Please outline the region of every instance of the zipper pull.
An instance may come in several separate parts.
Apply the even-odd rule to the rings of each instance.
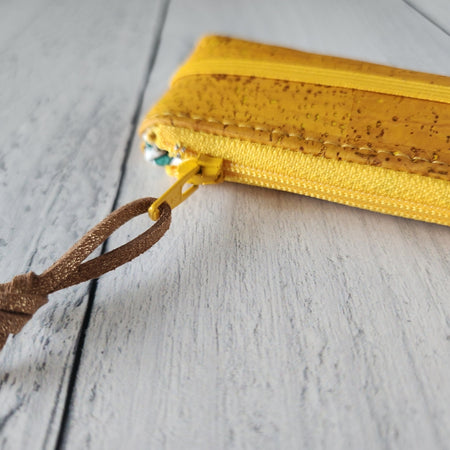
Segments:
[[[222,182],[224,178],[222,167],[223,160],[220,158],[215,158],[201,154],[196,158],[190,158],[183,161],[178,166],[168,166],[167,168],[171,175],[175,175],[178,179],[173,185],[152,204],[148,210],[150,218],[155,221],[159,219],[160,214],[159,207],[163,202],[167,202],[172,209],[180,204],[196,191],[201,184],[213,184]],[[184,184],[192,185],[183,191]]]

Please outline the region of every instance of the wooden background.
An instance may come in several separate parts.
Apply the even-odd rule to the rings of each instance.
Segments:
[[[296,195],[227,183],[203,188],[173,213],[173,225],[162,241],[140,259],[98,280],[55,294],[18,336],[10,338],[0,355],[0,448],[261,449],[441,449],[450,448],[450,229],[364,211]],[[450,3],[446,0],[311,0],[307,1],[105,0],[2,0],[0,12],[0,283],[29,270],[40,273],[94,224],[119,205],[143,196],[161,194],[171,181],[162,170],[144,162],[138,149],[137,122],[166,88],[169,77],[204,33],[221,33],[328,54],[450,75]],[[132,223],[110,240],[110,248],[149,226],[145,217]]]

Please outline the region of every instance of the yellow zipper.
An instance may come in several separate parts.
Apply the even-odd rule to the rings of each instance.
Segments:
[[[179,179],[158,201],[168,201],[173,208],[194,191],[189,189],[184,197],[180,194],[185,183],[195,185],[217,183],[224,180],[291,192],[310,196],[370,210],[431,222],[450,225],[450,183],[439,179],[379,167],[329,159],[283,148],[215,135],[167,125],[157,125],[147,130],[146,137],[159,148],[167,150],[172,157],[180,157],[182,161],[178,166],[168,166],[168,172]],[[150,215],[155,217],[156,205]]]
[[[178,80],[188,76],[226,74],[236,76],[266,78],[347,88],[433,101],[445,103],[450,103],[450,87],[448,79],[442,76],[430,75],[423,73],[396,70],[403,75],[392,76],[393,69],[378,65],[372,65],[372,73],[358,71],[347,68],[337,67],[341,65],[345,67],[345,62],[336,59],[336,66],[332,70],[328,67],[320,67],[309,64],[291,63],[255,59],[223,58],[207,58],[189,62],[179,69],[172,79],[172,85]],[[433,84],[438,80],[439,84]]]
[[[196,191],[200,184],[211,184],[223,182],[222,158],[214,158],[201,154],[194,157],[186,158],[178,166],[167,166],[169,170],[170,175],[176,176],[177,180],[170,188],[151,205],[148,211],[151,219],[155,221],[159,219],[160,214],[159,207],[163,202],[167,202],[172,209],[180,204]],[[186,184],[191,185],[185,190],[183,190]]]

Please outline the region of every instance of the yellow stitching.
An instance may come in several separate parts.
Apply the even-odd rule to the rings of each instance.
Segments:
[[[397,157],[404,157],[412,162],[419,161],[426,162],[432,164],[440,164],[448,167],[450,164],[439,160],[431,160],[416,156],[412,157],[409,155],[396,151],[394,152],[380,149],[380,150],[364,146],[360,147],[355,146],[346,143],[342,144],[330,141],[322,141],[316,138],[310,137],[306,137],[302,135],[293,133],[288,133],[275,129],[273,130],[261,127],[252,127],[247,124],[235,123],[228,121],[221,121],[211,118],[206,118],[199,116],[180,113],[163,112],[153,117],[164,116],[173,116],[181,118],[185,118],[197,121],[204,121],[212,123],[216,123],[225,126],[235,126],[248,129],[255,131],[262,131],[270,133],[271,135],[278,134],[283,136],[294,137],[306,141],[310,141],[325,145],[333,146],[343,148],[350,148],[353,150],[358,150],[374,152],[377,154],[384,153]]]

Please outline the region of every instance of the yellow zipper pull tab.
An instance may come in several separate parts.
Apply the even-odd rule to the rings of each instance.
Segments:
[[[175,175],[178,179],[174,184],[151,205],[148,211],[150,218],[155,221],[158,220],[160,214],[159,207],[163,202],[167,202],[172,209],[179,205],[197,190],[200,184],[212,184],[219,183],[223,181],[222,159],[210,157],[205,155],[200,155],[196,158],[191,158],[183,161],[177,166],[172,166],[168,167],[171,175]],[[182,191],[186,183],[192,185],[187,189]]]

